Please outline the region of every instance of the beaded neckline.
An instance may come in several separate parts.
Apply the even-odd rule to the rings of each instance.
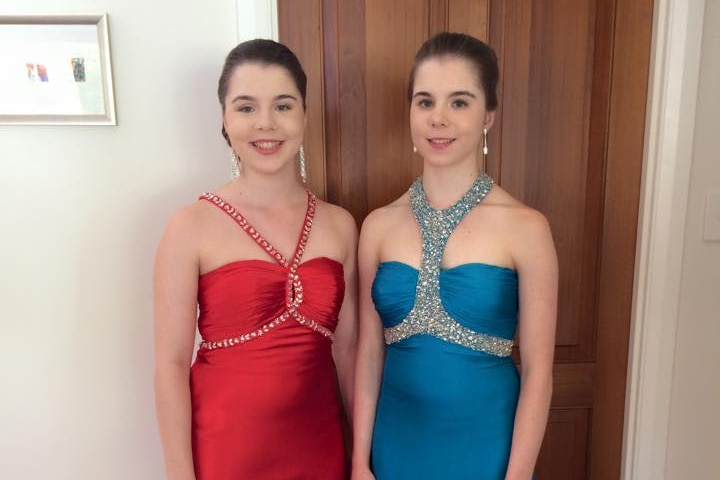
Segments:
[[[470,188],[454,204],[444,209],[436,209],[430,205],[423,187],[422,177],[418,177],[413,183],[410,188],[411,201],[413,201],[413,196],[416,205],[444,215],[457,215],[466,210],[462,217],[471,209],[483,200],[491,190],[494,184],[493,180],[489,175],[484,172],[480,172]],[[414,212],[416,207],[413,207]]]
[[[290,261],[286,258],[255,229],[236,208],[214,193],[205,193],[199,198],[211,203],[231,217],[242,229],[280,265],[287,270],[287,277],[285,291],[285,309],[280,315],[253,331],[244,333],[234,337],[215,340],[203,340],[199,346],[200,350],[211,350],[236,346],[260,337],[292,318],[300,324],[311,329],[332,340],[333,332],[312,319],[307,318],[298,310],[303,302],[303,285],[298,270],[310,233],[316,209],[317,200],[314,194],[307,189],[307,207],[303,224],[296,247]]]
[[[429,203],[422,184],[422,177],[418,178],[411,186],[409,191],[411,206],[422,232],[422,260],[420,270],[432,272],[436,270],[439,272],[443,252],[450,235],[463,218],[477,205],[482,202],[492,189],[494,184],[492,178],[482,171],[467,192],[451,206],[441,210],[433,208]]]
[[[505,357],[511,355],[513,340],[496,337],[473,331],[455,321],[445,310],[441,303],[439,289],[439,278],[442,256],[449,237],[461,220],[491,192],[494,183],[491,177],[483,172],[479,174],[472,186],[459,200],[446,209],[439,210],[430,206],[422,186],[422,178],[418,178],[411,186],[409,192],[411,206],[422,233],[422,259],[417,281],[415,302],[408,316],[398,325],[385,329],[385,340],[388,345],[417,334],[429,334],[446,341],[464,346],[468,348],[501,357]]]
[[[433,285],[437,287],[440,268],[443,253],[450,235],[463,218],[477,205],[483,201],[492,188],[494,183],[491,177],[482,171],[467,192],[450,207],[440,210],[433,208],[429,203],[422,184],[422,177],[418,178],[409,189],[411,206],[422,233],[422,258],[417,289],[418,295],[427,293],[431,290]]]

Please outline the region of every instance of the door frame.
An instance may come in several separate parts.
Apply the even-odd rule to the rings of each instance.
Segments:
[[[257,38],[270,39],[278,41],[278,19],[277,0],[235,0],[235,11],[236,33],[237,43]]]
[[[651,66],[648,90],[649,98],[646,121],[644,157],[639,218],[629,362],[628,371],[622,472],[624,480],[657,480],[665,478],[665,474],[675,351],[675,338],[677,329],[687,205],[692,157],[705,0],[655,0]]]

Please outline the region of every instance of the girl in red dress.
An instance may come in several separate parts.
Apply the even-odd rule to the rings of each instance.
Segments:
[[[222,109],[223,134],[233,152],[235,179],[172,215],[157,252],[155,274],[156,385],[157,411],[168,479],[176,480],[300,479],[339,480],[345,477],[342,425],[343,409],[350,405],[355,337],[355,257],[357,234],[354,219],[343,209],[319,200],[304,185],[305,170],[302,143],[306,120],[306,77],[295,55],[287,47],[267,39],[241,43],[228,54],[217,91]],[[202,337],[195,362],[191,365],[196,325]]]

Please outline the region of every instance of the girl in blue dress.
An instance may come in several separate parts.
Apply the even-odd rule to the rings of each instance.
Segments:
[[[414,149],[423,160],[423,174],[401,198],[371,213],[363,224],[359,246],[360,324],[355,390],[353,480],[531,480],[544,432],[551,398],[557,290],[557,262],[550,229],[543,215],[512,197],[481,170],[487,150],[487,131],[493,126],[497,101],[498,66],[495,54],[487,44],[465,34],[441,33],[428,40],[418,51],[409,84],[410,124]],[[522,363],[519,373],[510,356],[516,338]]]

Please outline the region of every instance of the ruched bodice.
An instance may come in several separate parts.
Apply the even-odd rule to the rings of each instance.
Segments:
[[[198,328],[202,337],[208,339],[226,338],[257,329],[282,313],[285,308],[285,292],[287,277],[287,269],[276,263],[263,260],[241,260],[224,265],[201,276],[199,283],[198,300],[200,311]],[[304,302],[297,308],[303,316],[314,320],[333,332],[335,328],[344,293],[343,264],[326,257],[318,257],[301,263],[298,267],[298,276],[302,279],[304,290]]]
[[[474,331],[509,339],[513,338],[516,328],[518,305],[516,272],[509,268],[481,263],[469,263],[441,270],[439,274],[439,293],[442,306],[452,318],[462,325]],[[372,298],[385,328],[396,326],[408,315],[414,304],[418,270],[402,262],[393,261],[380,263],[372,288]]]

